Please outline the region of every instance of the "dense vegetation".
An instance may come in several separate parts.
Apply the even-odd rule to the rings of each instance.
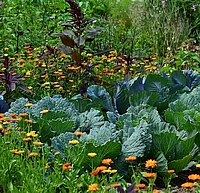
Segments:
[[[200,5],[198,1],[176,0],[153,1],[149,0],[118,0],[84,0],[80,1],[64,0],[55,1],[51,0],[8,0],[0,2],[0,61],[1,65],[0,74],[0,142],[1,146],[0,153],[0,191],[8,193],[29,192],[37,193],[58,192],[128,192],[170,192],[174,189],[170,184],[172,180],[177,178],[182,171],[188,171],[192,172],[187,178],[182,180],[182,189],[187,189],[193,188],[197,193],[200,189],[199,179],[200,125],[200,59],[199,55]],[[166,188],[161,191],[162,185]]]

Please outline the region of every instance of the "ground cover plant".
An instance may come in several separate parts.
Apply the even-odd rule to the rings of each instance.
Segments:
[[[137,1],[133,2],[129,0],[113,1],[74,1],[70,0],[62,1],[12,1],[0,2],[0,21],[3,25],[0,29],[2,33],[0,57],[1,68],[0,77],[0,146],[0,192],[29,192],[121,192],[158,192],[191,191],[200,192],[200,159],[199,155],[200,147],[200,107],[199,41],[198,37],[199,21],[198,13],[200,9],[198,2],[161,1]],[[17,28],[11,25],[12,19]],[[24,15],[29,14],[30,18]]]

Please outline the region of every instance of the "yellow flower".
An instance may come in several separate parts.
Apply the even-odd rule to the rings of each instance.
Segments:
[[[88,156],[92,158],[96,156],[98,154],[94,153],[88,153]]]
[[[147,168],[152,167],[150,168],[154,168],[158,165],[157,164],[156,160],[154,160],[150,159],[146,161],[145,167]]]
[[[30,107],[34,104],[30,103],[27,103],[23,106],[28,107]]]
[[[36,142],[33,142],[34,145],[39,146],[43,145],[43,143],[38,141],[34,141]]]
[[[69,144],[74,145],[79,143],[79,141],[77,140],[71,140],[70,139]]]
[[[83,132],[78,131],[74,133],[76,136],[80,136],[83,135]]]
[[[37,131],[31,131],[25,135],[29,136],[27,137],[37,137],[39,135],[34,133]]]
[[[200,168],[200,164],[196,164],[196,168]]]
[[[43,110],[39,112],[41,113],[39,114],[45,114],[50,110]]]
[[[89,185],[88,190],[86,191],[90,192],[94,191],[99,190],[98,185],[99,184],[94,183],[96,184],[93,184]]]
[[[17,149],[14,149],[9,151],[12,153],[14,153],[18,151]]]
[[[110,174],[111,173],[117,173],[117,171],[118,170],[115,169],[111,170]]]
[[[59,152],[55,152],[54,155],[59,155],[61,153]]]
[[[15,154],[20,155],[24,153],[24,151],[16,151]]]

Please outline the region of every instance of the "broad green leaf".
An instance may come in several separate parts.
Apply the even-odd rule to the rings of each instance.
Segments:
[[[153,74],[149,74],[146,79],[145,83],[144,84],[144,88],[146,91],[159,93],[164,87],[168,87],[168,81],[167,79],[162,77],[159,75]]]
[[[69,131],[73,131],[74,129],[74,121],[68,120],[64,121],[57,119],[59,120],[52,120],[48,122],[49,127],[53,130],[51,131],[55,131],[56,133],[54,134],[58,135],[62,133],[69,132]]]
[[[189,132],[191,132],[196,129],[196,125],[191,122],[184,113],[185,112],[175,112],[167,110],[165,113],[165,120],[169,123],[176,126],[178,130],[185,130]]]
[[[174,158],[174,148],[177,142],[177,137],[175,133],[165,132],[166,133],[154,134],[152,136],[152,140],[151,151],[154,155],[158,152],[161,151],[164,155],[168,161],[175,159]]]
[[[159,95],[155,93],[153,93],[146,91],[140,91],[133,95],[131,95],[129,99],[130,105],[135,106],[143,105],[148,104],[152,106],[154,105],[159,98]]]
[[[159,174],[163,176],[167,176],[169,175],[167,171],[168,171],[168,160],[167,160],[162,152],[159,152],[159,154],[157,158],[156,159],[157,163],[156,170]]]
[[[191,137],[185,140],[180,140],[175,146],[175,154],[174,159],[180,159],[190,154],[195,145],[194,141],[195,139],[196,134]]]
[[[186,156],[181,159],[170,161],[168,164],[168,168],[175,170],[176,174],[177,173],[183,170],[189,163],[193,156],[192,155],[188,155]]]
[[[103,101],[102,100],[98,98],[95,98],[91,100],[89,99],[74,99],[69,101],[72,102],[77,110],[81,113],[82,113],[91,109],[92,108],[98,109],[100,110],[102,106]]]
[[[118,142],[114,142],[110,141],[103,145],[97,146],[96,146],[92,143],[86,143],[82,152],[78,155],[77,156],[77,160],[76,158],[75,164],[78,164],[79,166],[83,166],[84,168],[89,170],[93,169],[98,166],[100,166],[102,159],[104,159],[109,158],[113,160],[119,156],[121,152],[121,144]],[[93,158],[89,157],[88,154],[88,153],[92,153],[90,152],[98,154]]]

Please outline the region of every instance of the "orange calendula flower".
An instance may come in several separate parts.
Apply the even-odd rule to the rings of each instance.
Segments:
[[[74,145],[78,144],[80,142],[77,140],[71,140],[70,139],[69,144]]]
[[[187,183],[184,183],[180,186],[183,188],[190,188],[194,187],[194,183],[190,182],[185,182]]]
[[[43,143],[38,141],[34,141],[36,142],[33,142],[34,145],[39,146],[43,145]]]
[[[98,185],[99,184],[94,183],[96,184],[93,184],[89,185],[89,186],[87,191],[90,192],[99,190]]]
[[[143,176],[147,178],[152,178],[156,177],[156,173],[145,173]]]
[[[33,139],[29,137],[27,138],[23,138],[22,140],[26,142],[28,142],[32,140]]]
[[[25,122],[32,124],[33,122],[33,121],[29,119],[25,119]]]
[[[155,190],[154,188],[153,193],[160,193],[162,192],[156,189]]]
[[[112,187],[115,188],[119,187],[121,185],[117,183],[115,184],[111,184]]]
[[[169,175],[170,174],[172,174],[176,171],[174,170],[168,170]]]
[[[93,170],[92,172],[89,173],[92,175],[97,175],[98,174],[100,170],[96,169],[97,170]]]
[[[135,156],[128,156],[130,157],[126,157],[125,160],[128,161],[134,161],[138,158]]]
[[[145,187],[147,185],[143,184],[136,184],[136,187],[141,189]]]
[[[147,168],[151,168],[149,167],[154,168],[158,165],[157,164],[156,160],[149,159],[148,161],[147,159],[145,166]]]
[[[94,153],[88,153],[88,156],[92,158],[96,156],[98,154]]]
[[[20,117],[24,117],[28,116],[28,113],[20,113],[19,115]]]
[[[67,162],[69,163],[66,163],[62,165],[62,169],[68,171],[66,170],[70,170],[72,168],[71,163]]]
[[[83,132],[78,131],[74,133],[76,136],[80,136],[83,135]]]
[[[28,152],[28,157],[34,157],[38,156],[38,153],[34,152]]]
[[[188,179],[191,180],[195,181],[196,180],[200,180],[200,175],[198,174],[192,174],[188,176]]]
[[[11,118],[12,117],[16,116],[16,113],[10,113]]]
[[[102,164],[109,165],[115,162],[111,161],[113,160],[109,158],[108,159],[104,159],[102,160]]]

